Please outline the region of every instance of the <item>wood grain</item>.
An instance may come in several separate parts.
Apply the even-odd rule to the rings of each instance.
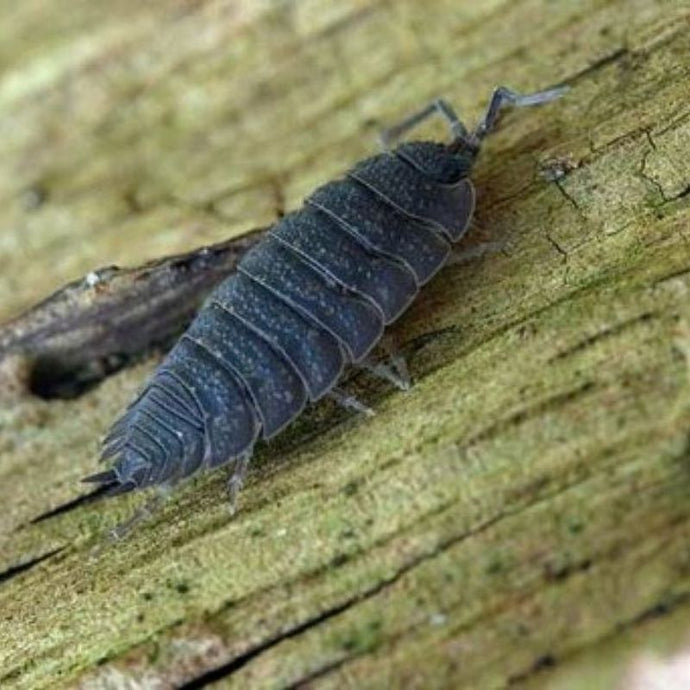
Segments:
[[[568,97],[547,106],[509,113],[486,145],[477,168],[478,215],[461,260],[440,273],[392,333],[408,355],[415,386],[407,395],[359,375],[348,385],[378,412],[373,419],[354,418],[324,402],[256,455],[237,515],[228,515],[221,471],[179,488],[167,505],[120,544],[108,545],[104,533],[132,513],[140,497],[93,503],[80,501],[80,477],[95,470],[98,439],[156,364],[156,356],[111,376],[77,400],[41,400],[5,383],[0,413],[0,683],[3,688],[219,687],[592,688],[634,688],[637,658],[687,651],[690,586],[690,244],[690,111],[687,98],[690,9],[685,2],[639,0],[475,2],[439,1],[152,2],[62,2],[3,3],[0,28],[0,316],[8,318],[100,265],[130,265],[236,236],[272,222],[311,190],[375,149],[375,133],[438,95],[451,100],[470,123],[477,118],[494,84],[527,91],[565,82],[573,87]],[[442,126],[421,133],[442,138]]]

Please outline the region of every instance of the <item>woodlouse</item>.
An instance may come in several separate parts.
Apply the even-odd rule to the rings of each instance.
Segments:
[[[102,459],[116,458],[113,468],[86,478],[116,494],[153,485],[169,485],[204,468],[212,468],[234,460],[230,489],[233,497],[240,485],[253,447],[259,435],[269,439],[294,419],[306,405],[332,391],[346,364],[362,362],[383,333],[384,326],[398,318],[414,299],[420,287],[440,269],[451,252],[451,244],[460,240],[469,225],[474,208],[474,189],[469,177],[483,137],[492,129],[502,105],[526,106],[546,102],[560,96],[564,89],[553,89],[523,96],[503,87],[495,89],[484,117],[470,134],[446,102],[438,99],[382,136],[386,150],[355,165],[344,177],[314,190],[301,209],[284,217],[239,263],[238,270],[215,289],[202,310],[104,440]],[[448,121],[452,137],[450,144],[422,141],[404,143],[389,151],[388,144],[436,112]]]

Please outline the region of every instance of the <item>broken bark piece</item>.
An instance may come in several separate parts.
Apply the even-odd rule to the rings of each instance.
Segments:
[[[2,380],[9,379],[13,385],[3,386],[6,394],[16,395],[27,389],[44,398],[73,398],[109,374],[156,346],[168,343],[189,321],[209,291],[233,270],[240,257],[261,238],[263,231],[257,230],[246,235],[183,254],[167,257],[133,268],[106,267],[89,273],[83,278],[68,284],[43,301],[0,328],[0,369]]]

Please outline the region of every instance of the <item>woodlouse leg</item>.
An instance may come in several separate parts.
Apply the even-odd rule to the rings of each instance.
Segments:
[[[118,541],[122,539],[135,527],[147,519],[169,498],[172,487],[168,484],[163,484],[155,487],[155,494],[137,508],[134,514],[124,522],[117,525],[111,529],[109,533],[110,541]]]
[[[454,247],[445,265],[450,266],[461,265],[488,255],[498,253],[506,249],[508,243],[504,241],[499,242],[482,242],[472,247],[464,248],[458,247]]]
[[[500,241],[491,241],[492,234],[475,218],[472,218],[470,225],[474,235],[479,240],[474,246],[466,247],[464,243],[452,245],[451,252],[445,264],[446,267],[460,265],[482,258],[487,255],[495,254],[506,250],[510,245],[508,241],[504,239]]]
[[[402,360],[405,373],[401,374],[398,366],[382,362],[378,362],[370,360],[363,360],[358,366],[373,375],[390,383],[400,390],[407,391],[411,389],[411,383],[405,362]]]
[[[333,388],[327,395],[334,400],[340,405],[345,408],[365,415],[371,417],[375,415],[375,411],[344,390],[337,388]]]
[[[468,133],[466,129],[451,106],[444,99],[438,98],[419,111],[414,113],[397,124],[381,131],[379,137],[383,149],[387,150],[403,135],[431,117],[438,114],[447,121],[453,140],[460,140],[467,139]]]
[[[356,366],[390,383],[400,390],[405,391],[409,391],[412,386],[411,379],[405,358],[396,346],[391,337],[387,334],[381,341],[381,345],[387,355],[387,361],[374,360],[373,358],[367,357]]]
[[[252,450],[244,453],[237,458],[233,464],[232,473],[227,483],[227,487],[230,511],[232,515],[236,512],[237,504],[237,497],[244,484],[244,481],[250,460],[252,456]]]

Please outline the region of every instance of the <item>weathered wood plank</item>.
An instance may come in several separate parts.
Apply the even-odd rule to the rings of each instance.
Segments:
[[[630,657],[658,643],[667,650],[683,643],[690,595],[690,374],[689,115],[687,96],[690,7],[683,3],[639,0],[446,2],[133,3],[122,0],[107,10],[91,4],[25,3],[3,7],[0,94],[0,316],[7,318],[98,265],[128,265],[213,242],[271,222],[310,190],[374,148],[376,129],[441,94],[474,119],[496,82],[531,90],[564,81],[574,86],[569,97],[547,107],[509,114],[484,151],[477,171],[478,225],[466,242],[467,260],[445,269],[394,330],[409,357],[415,388],[405,395],[359,376],[350,383],[378,412],[373,419],[355,419],[322,403],[257,455],[237,516],[228,515],[220,473],[181,488],[164,508],[121,544],[104,546],[102,533],[132,512],[138,497],[97,504],[76,503],[80,477],[94,469],[98,439],[153,366],[157,357],[114,375],[77,400],[41,400],[17,391],[0,398],[0,648],[0,686],[14,688],[178,687],[184,683],[217,680],[222,687],[548,687],[593,687],[591,663],[611,685],[629,673]],[[664,626],[664,613],[673,613],[673,635]]]

